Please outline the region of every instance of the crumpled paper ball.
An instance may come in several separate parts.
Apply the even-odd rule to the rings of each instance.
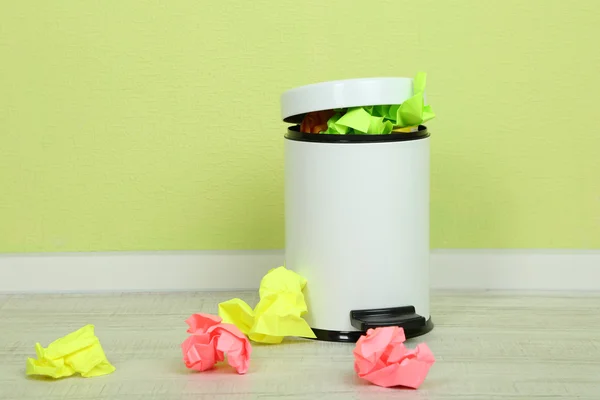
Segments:
[[[366,334],[360,337],[353,352],[355,358],[354,369],[360,377],[376,385],[386,387],[402,386],[416,389],[422,384],[435,360],[434,356],[426,344],[418,344],[415,349],[409,349],[404,346],[405,337],[404,330],[400,327],[382,327],[374,329],[369,329]]]
[[[47,348],[43,348],[40,343],[36,343],[35,348],[38,359],[28,358],[26,366],[26,375],[33,375],[46,376],[57,379],[73,375],[77,373],[84,377],[95,377],[109,374],[115,371],[115,367],[107,359],[99,340],[94,331],[94,325],[89,324],[49,344]]]
[[[219,304],[219,315],[223,320],[236,326],[254,342],[274,344],[281,343],[286,336],[293,336],[311,338],[315,338],[315,334],[302,316],[309,311],[302,292],[307,283],[306,279],[293,271],[282,266],[270,270],[261,280],[259,291],[260,301],[253,310],[249,305],[239,298],[232,299]]]
[[[183,356],[183,360],[187,368],[199,371],[205,371],[213,368],[217,362],[224,360],[227,354],[227,362],[240,374],[245,374],[248,369],[252,348],[248,339],[235,325],[223,323],[220,317],[208,314],[194,314],[185,321],[190,328],[186,331],[191,334],[181,345]]]

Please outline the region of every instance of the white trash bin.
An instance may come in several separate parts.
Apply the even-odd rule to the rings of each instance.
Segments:
[[[319,340],[354,342],[368,329],[383,326],[402,326],[407,337],[419,336],[431,330],[429,279],[429,227],[430,139],[426,126],[420,126],[417,132],[376,135],[346,135],[301,133],[298,124],[289,128],[285,138],[285,253],[286,267],[304,276],[308,282],[305,290],[308,312],[305,317]],[[319,83],[289,90],[281,96],[282,117],[285,122],[299,124],[307,112],[371,105],[401,104],[413,95],[412,78],[368,78]]]

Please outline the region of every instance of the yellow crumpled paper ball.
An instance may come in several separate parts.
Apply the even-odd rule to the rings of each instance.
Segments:
[[[307,283],[306,279],[296,273],[282,266],[270,270],[261,281],[259,292],[260,300],[254,310],[240,298],[235,298],[219,304],[219,315],[225,323],[231,323],[235,325],[253,341],[262,343],[279,344],[285,336],[291,336],[315,338],[314,333],[308,324],[302,317],[308,310],[302,291]]]
[[[43,348],[40,344],[36,342],[35,349],[38,359],[28,358],[26,368],[26,375],[39,375],[51,377],[56,379],[73,375],[77,373],[84,377],[94,377],[109,374],[115,371],[115,367],[108,361],[98,339],[94,333],[94,325],[87,325],[49,344],[47,348]]]

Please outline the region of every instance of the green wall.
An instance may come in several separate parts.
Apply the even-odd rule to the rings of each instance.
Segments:
[[[212,1],[87,1],[65,0],[53,2],[2,2],[0,6],[0,252],[38,252],[173,249],[233,249],[282,248],[283,244],[283,124],[279,119],[279,95],[288,88],[318,81],[368,76],[413,76],[419,69],[428,72],[428,97],[438,117],[429,124],[432,135],[432,246],[446,248],[600,248],[600,134],[595,117],[600,92],[599,1],[520,0],[404,1],[292,1],[258,0],[250,2]]]

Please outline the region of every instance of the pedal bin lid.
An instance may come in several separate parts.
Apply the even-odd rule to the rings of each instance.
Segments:
[[[374,77],[332,81],[311,84],[291,89],[281,94],[281,116],[284,122],[293,123],[300,123],[305,114],[310,112],[353,107],[381,105],[392,105],[401,104],[413,96],[413,79],[404,77]]]

